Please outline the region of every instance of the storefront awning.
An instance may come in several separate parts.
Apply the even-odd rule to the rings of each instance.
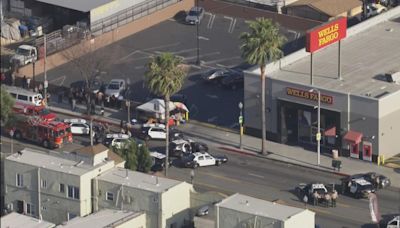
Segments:
[[[359,144],[360,143],[363,136],[363,134],[359,132],[353,131],[349,130],[351,131],[349,131],[345,134],[344,139],[345,140],[352,143],[357,144]]]
[[[336,135],[336,127],[333,127],[328,129],[324,132],[324,136],[331,137],[335,137]]]

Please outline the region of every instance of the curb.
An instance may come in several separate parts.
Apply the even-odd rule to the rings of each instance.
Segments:
[[[222,146],[218,146],[219,149],[226,150],[231,152],[238,153],[244,155],[256,157],[282,163],[289,164],[296,166],[298,166],[304,168],[312,169],[328,173],[340,176],[347,177],[351,175],[345,173],[337,172],[321,169],[295,163],[291,162],[284,161],[277,159],[273,158],[269,158],[269,157],[257,154],[253,152],[238,149],[221,145]]]

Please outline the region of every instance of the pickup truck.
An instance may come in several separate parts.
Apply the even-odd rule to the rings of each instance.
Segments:
[[[38,58],[38,51],[36,47],[29,45],[25,45],[27,44],[23,45],[20,45],[17,49],[15,54],[11,57],[10,62],[13,65],[19,66],[23,66],[33,62],[34,60],[35,62]]]

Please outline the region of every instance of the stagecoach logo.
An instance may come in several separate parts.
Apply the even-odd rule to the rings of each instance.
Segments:
[[[287,93],[287,95],[302,98],[304,99],[318,101],[318,93],[316,92],[311,92],[303,90],[287,87],[286,91]],[[334,97],[321,94],[321,103],[329,104],[333,104],[333,98]]]

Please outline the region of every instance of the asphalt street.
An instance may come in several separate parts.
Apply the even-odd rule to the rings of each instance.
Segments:
[[[122,78],[130,82],[129,99],[142,103],[149,99],[150,94],[143,82],[146,65],[152,56],[168,51],[183,58],[183,62],[191,66],[189,74],[182,89],[179,93],[186,95],[192,119],[215,124],[231,128],[236,127],[238,113],[238,104],[243,98],[243,89],[234,90],[224,89],[214,85],[205,85],[201,80],[200,75],[212,68],[231,67],[242,65],[243,61],[241,57],[239,35],[247,29],[247,25],[243,19],[227,17],[222,15],[211,16],[207,13],[199,27],[199,55],[201,62],[201,66],[195,65],[197,57],[196,26],[187,25],[178,20],[171,19],[117,42],[97,51],[102,54],[112,56],[113,61],[103,69],[98,69],[101,73],[101,78],[105,83],[114,78]],[[78,70],[73,67],[71,62],[47,72],[47,77],[50,84],[69,87],[70,83],[82,79]],[[281,29],[289,41],[298,37],[297,32]],[[38,76],[38,80],[43,80],[43,76]]]
[[[237,154],[219,149],[209,142],[210,150],[213,154],[223,154],[228,155],[229,162],[218,167],[214,166],[210,167],[201,167],[195,170],[194,185],[198,191],[216,191],[228,195],[238,192],[258,198],[272,201],[278,199],[283,200],[286,204],[298,207],[304,207],[304,205],[294,193],[294,188],[300,183],[320,182],[330,184],[335,183],[340,184],[340,177],[329,173],[299,167],[255,157]],[[318,206],[307,205],[308,208],[316,213],[316,223],[321,225],[321,227],[376,227],[368,223],[370,217],[367,199],[355,199],[351,197],[340,195],[338,201],[336,208],[329,208]],[[379,205],[381,214],[385,216],[400,212],[400,198],[399,189],[390,188],[378,191]],[[191,169],[174,167],[169,170],[169,177],[180,180],[190,182],[190,173]],[[89,140],[86,136],[74,136],[74,144],[69,144],[56,151],[71,151],[82,146],[81,144],[88,144]],[[27,147],[44,150],[42,147],[22,141],[13,140],[14,151]],[[2,155],[6,155],[11,152],[10,145],[11,139],[7,137],[2,137]],[[152,150],[159,150],[164,141],[151,141],[150,146]]]

